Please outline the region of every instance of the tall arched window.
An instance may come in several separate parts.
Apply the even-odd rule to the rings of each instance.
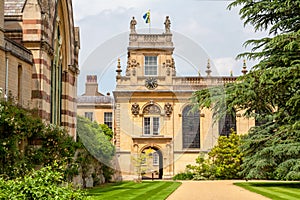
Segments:
[[[18,102],[21,106],[22,104],[22,94],[23,96],[22,91],[22,81],[23,77],[22,73],[23,75],[22,65],[18,65],[18,82],[17,86],[18,86],[17,90],[17,94]]]
[[[144,127],[144,135],[159,135],[160,120],[160,116],[161,112],[159,107],[153,104],[150,104],[145,107],[143,111],[144,119],[144,123],[143,121]]]
[[[61,121],[61,112],[62,100],[61,102],[62,94],[62,62],[63,56],[61,51],[62,45],[62,37],[60,31],[59,26],[57,26],[56,34],[54,44],[55,42],[54,55],[54,59],[51,64],[52,65],[51,72],[51,123],[60,125]]]
[[[183,148],[200,148],[200,115],[199,111],[192,111],[192,106],[189,105],[184,108],[182,114],[182,126],[183,144]]]
[[[231,133],[231,128],[234,131],[236,131],[236,119],[234,114],[227,112],[224,118],[220,119],[219,122],[219,134],[222,136],[229,136]]]

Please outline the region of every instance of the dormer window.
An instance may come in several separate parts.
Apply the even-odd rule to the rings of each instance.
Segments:
[[[157,76],[157,56],[145,56],[144,70],[145,70],[144,72],[146,76]]]

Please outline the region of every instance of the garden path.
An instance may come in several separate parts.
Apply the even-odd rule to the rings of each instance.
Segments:
[[[222,181],[182,181],[182,185],[169,196],[166,200],[268,200],[270,199],[263,196],[249,191],[240,187],[233,185],[233,183],[238,181],[227,180]]]

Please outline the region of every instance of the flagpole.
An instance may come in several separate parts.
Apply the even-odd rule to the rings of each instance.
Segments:
[[[148,10],[149,14],[149,35],[151,32],[151,22],[150,13],[150,9]]]

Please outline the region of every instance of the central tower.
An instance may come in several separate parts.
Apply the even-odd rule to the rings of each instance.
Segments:
[[[135,27],[137,23],[133,17],[130,23],[129,41],[127,63],[126,69],[123,73],[120,60],[118,62],[116,80],[116,88],[114,92],[115,106],[115,130],[115,142],[118,166],[118,170],[120,173],[120,179],[133,179],[137,177],[138,171],[142,170],[145,178],[150,177],[166,179],[172,178],[176,174],[185,170],[186,164],[196,164],[195,161],[200,152],[208,152],[215,144],[219,135],[220,124],[212,122],[212,111],[208,109],[197,110],[193,110],[190,100],[194,91],[216,85],[223,85],[227,83],[236,81],[236,77],[221,77],[211,76],[210,64],[208,62],[207,71],[207,76],[202,77],[198,73],[196,76],[182,77],[176,75],[176,69],[173,57],[174,47],[173,40],[173,36],[170,30],[170,20],[167,16],[164,23],[166,28],[159,34],[154,34],[150,33],[144,34],[137,33]],[[237,133],[244,132],[243,125],[247,122],[244,120],[239,120],[237,126]],[[145,153],[149,153],[149,158],[140,160],[143,163],[137,163],[138,158]],[[231,126],[229,123],[226,127],[230,130]]]
[[[118,159],[123,179],[133,179],[136,175],[134,159],[145,151],[150,149],[151,155],[151,166],[146,166],[145,175],[150,172],[155,172],[157,178],[169,178],[173,176],[172,156],[173,146],[173,130],[166,127],[172,127],[172,114],[174,102],[173,83],[172,77],[176,76],[175,64],[173,57],[174,47],[170,30],[170,21],[168,17],[166,19],[164,32],[160,34],[138,34],[135,29],[136,22],[133,16],[130,25],[130,30],[127,63],[125,76],[120,75],[122,71],[120,62],[119,60],[116,79],[117,85],[114,94],[116,106],[115,113],[115,141],[117,149]]]

